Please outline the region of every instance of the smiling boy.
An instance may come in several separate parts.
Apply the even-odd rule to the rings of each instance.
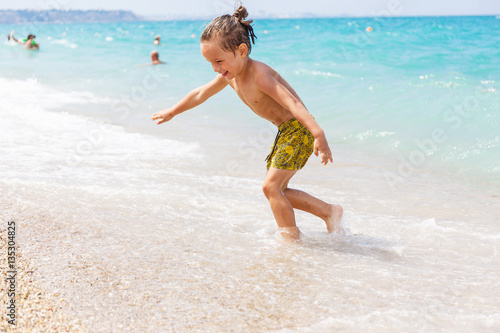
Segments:
[[[331,152],[324,132],[309,112],[293,88],[274,70],[265,64],[250,58],[251,46],[250,39],[254,42],[255,36],[250,21],[244,21],[248,14],[244,6],[240,6],[233,15],[223,15],[212,21],[201,36],[201,53],[218,75],[210,82],[193,90],[174,106],[154,114],[151,118],[159,124],[171,120],[174,116],[201,104],[227,86],[231,86],[246,105],[256,114],[278,126],[278,133],[271,152],[266,159],[268,171],[262,187],[282,235],[286,238],[300,239],[300,230],[297,228],[293,209],[303,210],[321,218],[325,221],[329,233],[340,231],[340,223],[343,213],[342,206],[329,204],[302,191],[289,188],[287,183],[305,164],[312,152],[321,156],[321,162],[326,165],[329,161],[333,162]]]

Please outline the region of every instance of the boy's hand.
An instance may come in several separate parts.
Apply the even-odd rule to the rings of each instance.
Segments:
[[[322,134],[314,140],[314,153],[317,157],[319,153],[320,155],[321,153],[321,162],[325,165],[329,162],[333,163],[333,159],[332,154],[325,136],[326,135]]]
[[[153,121],[159,119],[160,119],[157,123],[157,124],[161,124],[170,120],[174,117],[175,114],[173,113],[171,109],[165,109],[154,114],[151,118]]]

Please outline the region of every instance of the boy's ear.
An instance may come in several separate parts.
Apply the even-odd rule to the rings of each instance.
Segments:
[[[238,50],[238,54],[242,57],[244,57],[248,55],[248,46],[244,43],[243,43],[239,45]]]

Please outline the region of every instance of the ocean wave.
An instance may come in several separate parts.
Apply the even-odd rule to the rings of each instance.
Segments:
[[[354,138],[359,141],[364,141],[368,140],[372,138],[381,138],[395,135],[395,132],[387,131],[368,130],[363,132],[355,134],[354,134],[353,138]],[[349,140],[349,136],[344,139]]]
[[[12,100],[23,101],[23,103],[32,102],[45,108],[52,108],[72,103],[72,104],[93,103],[109,103],[111,99],[94,96],[91,92],[83,91],[72,91],[66,92],[60,91],[45,85],[40,84],[36,78],[30,78],[25,80],[15,79],[0,78],[0,98],[5,101]]]
[[[123,127],[83,116],[84,115],[66,113],[67,105],[78,103],[92,107],[93,103],[106,101],[86,92],[74,92],[66,93],[38,83],[36,79],[16,80],[0,78],[0,115],[2,119],[0,126],[0,144],[3,160],[0,170],[5,179],[55,182],[59,181],[86,184],[108,184],[113,179],[140,178],[142,174],[150,176],[164,171],[164,166],[183,159],[190,160],[202,157],[197,143],[186,143],[139,133],[127,132]]]
[[[342,75],[334,73],[321,71],[313,70],[308,70],[300,69],[302,70],[297,70],[296,69],[295,74],[300,75],[322,76],[323,77],[334,77],[338,78],[342,77]]]
[[[74,49],[78,48],[78,44],[68,41],[70,40],[64,39],[53,39],[53,38],[49,36],[47,39],[48,40],[50,44],[57,45],[61,45],[67,48]]]

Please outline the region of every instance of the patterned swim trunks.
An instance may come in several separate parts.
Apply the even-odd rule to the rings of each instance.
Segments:
[[[278,127],[278,133],[272,147],[272,152],[266,157],[268,171],[270,167],[287,170],[299,170],[303,168],[313,151],[314,138],[310,131],[297,120],[294,118],[285,122]]]

